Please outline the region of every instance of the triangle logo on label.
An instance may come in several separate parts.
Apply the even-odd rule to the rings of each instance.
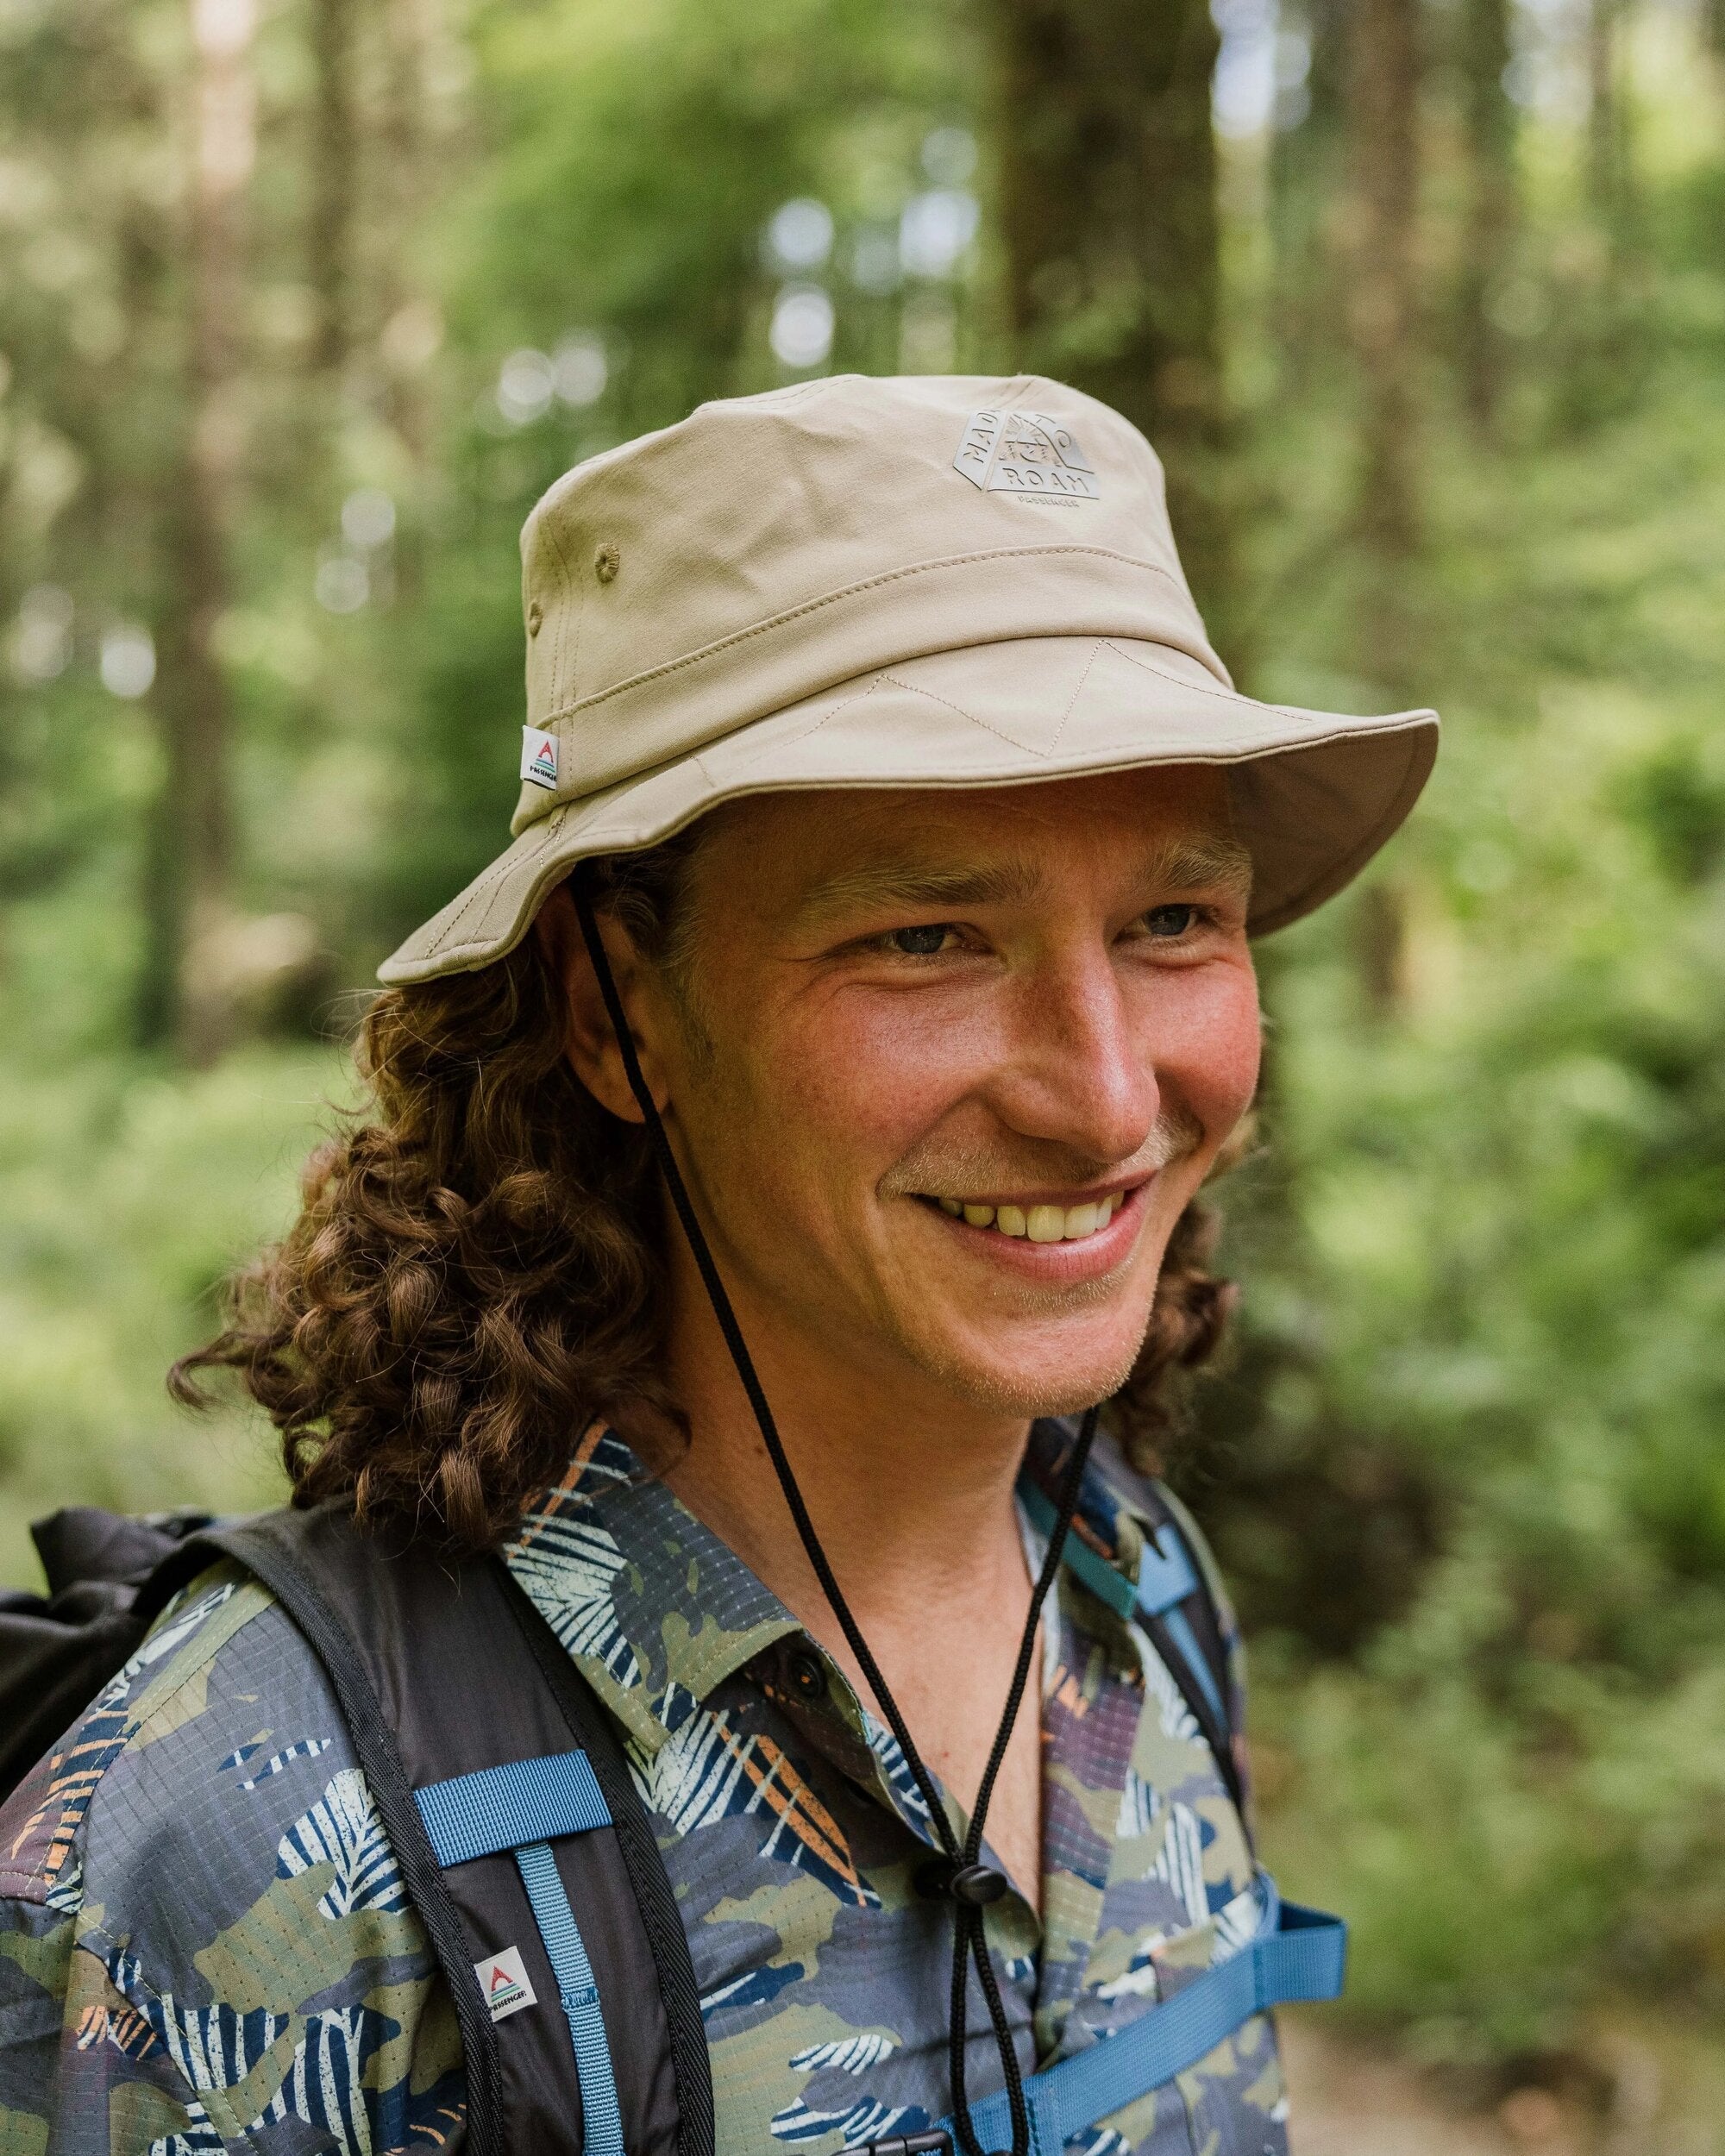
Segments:
[[[520,775],[524,781],[548,790],[556,790],[559,768],[559,742],[555,736],[531,727],[524,727]]]
[[[473,1965],[494,2023],[538,2002],[527,1972],[519,1949],[513,1946]]]

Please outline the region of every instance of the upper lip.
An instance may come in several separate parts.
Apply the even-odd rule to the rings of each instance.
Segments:
[[[1151,1180],[1157,1169],[1146,1169],[1128,1176],[1119,1177],[1085,1187],[1028,1194],[1013,1193],[1000,1196],[969,1192],[925,1192],[917,1194],[938,1200],[946,1196],[963,1204],[999,1206],[1014,1206],[1025,1211],[1038,1206],[1056,1206],[1068,1210],[1089,1203],[1095,1203],[1119,1192],[1126,1196]]]

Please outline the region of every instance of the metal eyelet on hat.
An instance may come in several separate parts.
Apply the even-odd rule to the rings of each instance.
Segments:
[[[530,637],[536,637],[543,620],[543,610],[540,602],[536,599],[530,605],[527,614],[527,626]]]
[[[596,550],[593,562],[594,573],[600,584],[608,584],[615,579],[620,567],[620,552],[615,542],[606,541],[599,544]]]

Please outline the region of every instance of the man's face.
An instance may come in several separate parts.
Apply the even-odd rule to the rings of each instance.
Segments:
[[[1222,774],[1186,766],[988,791],[848,792],[761,796],[716,812],[694,863],[688,1004],[649,981],[631,1001],[669,1101],[668,1123],[746,1329],[894,1394],[1026,1414],[1070,1412],[1112,1392],[1129,1371],[1145,1333],[1168,1233],[1254,1094],[1260,1052],[1257,993],[1245,937],[1248,863],[1229,834]]]

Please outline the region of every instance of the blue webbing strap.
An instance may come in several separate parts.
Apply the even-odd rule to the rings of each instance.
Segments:
[[[461,1776],[415,1790],[416,1800],[439,1865],[448,1869],[489,1854],[611,1824],[611,1815],[585,1752],[578,1750],[560,1755],[518,1762]]]
[[[1189,1618],[1178,1605],[1201,1587],[1182,1537],[1172,1523],[1164,1523],[1160,1532],[1161,1548],[1155,1540],[1146,1539],[1136,1587],[1075,1532],[1069,1534],[1063,1560],[1089,1590],[1129,1621],[1139,1614],[1162,1617],[1219,1721],[1226,1730],[1228,1720],[1208,1663],[1200,1648]],[[1036,1527],[1045,1535],[1051,1533],[1057,1520],[1052,1505],[1033,1482],[1025,1476],[1019,1483],[1019,1495]]]
[[[512,1850],[556,1983],[572,2038],[582,2103],[584,2156],[624,2156],[618,2091],[593,1972],[552,1852],[550,1839],[610,1824],[612,1816],[584,1752],[574,1752],[470,1773],[416,1790],[415,1798],[438,1863],[446,1868]]]
[[[1197,2065],[1252,2015],[1286,2002],[1334,1998],[1343,1987],[1347,1927],[1333,1916],[1275,1900],[1272,1894],[1264,1927],[1247,1946],[1151,2008],[1120,2031],[1024,2081],[1034,2156],[1057,2156],[1064,2141]],[[971,2121],[984,2149],[1009,2144],[1012,2120],[1003,2090],[969,2106]],[[950,2118],[939,2122],[951,2133]]]
[[[617,2087],[593,1971],[549,1845],[539,1841],[517,1848],[516,1859],[557,1982],[574,2050],[583,2106],[583,2156],[624,2156]]]

